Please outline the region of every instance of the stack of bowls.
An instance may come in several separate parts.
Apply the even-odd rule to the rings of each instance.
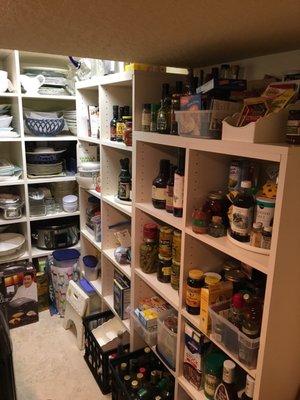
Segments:
[[[69,212],[69,213],[76,212],[78,208],[78,197],[75,195],[68,195],[63,197],[63,207],[64,211]]]

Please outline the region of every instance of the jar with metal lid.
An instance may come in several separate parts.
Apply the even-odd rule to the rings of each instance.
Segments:
[[[225,274],[225,280],[227,281],[231,281],[233,284],[233,292],[235,293],[243,289],[245,285],[246,277],[244,273],[240,270],[233,270],[229,271],[226,271]]]
[[[144,237],[143,242],[140,247],[140,267],[144,273],[151,273],[156,272],[157,268],[157,262],[158,244],[157,240],[158,232],[158,228],[156,224],[152,223],[146,223],[143,228],[143,235]]]
[[[172,252],[173,232],[173,228],[172,228],[168,226],[161,226],[159,230],[159,253],[162,257],[171,258],[172,256]]]
[[[173,259],[171,271],[171,285],[173,289],[178,291],[179,289],[180,270],[180,263],[175,261],[173,257]]]
[[[172,253],[172,257],[174,262],[180,263],[181,253],[181,238],[182,236],[181,231],[177,230],[174,230],[173,234]]]
[[[0,207],[3,211],[3,218],[7,220],[16,219],[18,219],[22,217],[22,208],[24,203],[18,195],[3,193],[4,194],[0,194]]]
[[[212,218],[212,216],[219,216],[223,218],[224,216],[224,195],[222,191],[210,191],[208,195],[206,201],[203,206],[203,210],[206,214],[208,216],[209,222]]]
[[[203,271],[202,271],[198,269],[193,269],[189,271],[187,282],[186,297],[186,308],[187,312],[193,315],[199,315],[200,313],[200,301],[201,289],[203,285],[203,275],[204,275]]]
[[[205,274],[204,281],[204,286],[207,288],[212,285],[214,285],[220,282],[221,280],[221,276],[219,274],[209,273],[207,274]],[[217,276],[218,275],[220,276]]]
[[[165,283],[170,283],[171,279],[171,272],[172,262],[172,258],[168,258],[164,257],[159,254],[158,258],[157,267],[157,278],[160,282]]]

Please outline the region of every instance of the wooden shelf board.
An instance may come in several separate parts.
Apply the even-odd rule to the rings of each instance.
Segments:
[[[51,250],[39,249],[35,246],[32,246],[31,251],[31,257],[33,258],[44,257],[50,255],[55,250]],[[80,250],[80,242],[79,242],[74,246],[66,248],[68,249],[75,249]]]
[[[108,295],[103,297],[104,300],[113,313],[118,317],[128,331],[130,332],[130,319],[122,320],[121,320],[120,316],[119,316],[114,308],[114,302],[113,295]]]
[[[98,90],[98,88],[100,84],[100,78],[98,77],[93,77],[93,78],[82,81],[76,82],[75,85],[77,90],[85,90],[83,89],[90,90]]]
[[[115,260],[114,253],[114,249],[103,249],[102,252],[118,270],[122,272],[124,275],[130,279],[131,277],[131,268],[130,264],[127,264],[123,265],[119,263]]]
[[[102,200],[109,204],[120,211],[130,216],[132,215],[132,206],[130,205],[125,205],[116,201],[114,195],[102,195]]]
[[[87,229],[83,228],[82,228],[80,232],[97,250],[101,252],[101,242],[96,242],[93,236]]]
[[[207,234],[198,234],[194,233],[191,227],[188,227],[184,230],[187,234],[212,247],[251,266],[257,269],[266,274],[268,274],[269,270],[269,256],[260,254],[243,249],[237,246],[229,241],[226,236],[219,238],[215,238]]]
[[[70,176],[66,176],[47,178],[28,179],[27,180],[28,184],[35,184],[48,183],[59,182],[72,181],[76,181],[76,179],[75,175],[68,175]]]
[[[74,101],[76,100],[76,96],[68,95],[52,95],[34,94],[30,94],[22,93],[21,96],[22,98],[27,99],[35,99],[44,100],[42,99],[49,100],[64,100]]]
[[[102,141],[101,139],[101,144],[108,147],[116,148],[121,150],[128,151],[132,152],[132,146],[127,146],[122,142],[112,141],[108,139],[103,139]]]
[[[22,216],[21,218],[17,219],[15,219],[7,220],[2,217],[0,217],[0,226],[3,225],[10,225],[19,223],[23,223],[27,221],[27,220],[26,216]]]
[[[46,142],[53,141],[77,141],[77,136],[73,135],[67,135],[49,136],[35,136],[25,135],[25,140],[26,142],[35,141],[48,141]]]
[[[173,289],[169,283],[161,283],[161,282],[157,280],[157,276],[156,273],[148,274],[144,273],[141,269],[137,268],[136,267],[135,272],[147,285],[163,298],[175,309],[178,310],[179,308],[179,295],[177,291]]]
[[[134,72],[131,71],[127,72],[121,72],[104,76],[100,78],[100,83],[101,85],[120,86],[128,86],[128,87],[132,86],[132,81],[133,73]]]
[[[99,279],[92,281],[88,281],[95,290],[96,291],[98,295],[102,296],[102,282],[100,277],[97,278]]]
[[[6,137],[0,137],[0,142],[21,142],[21,137],[14,137],[8,138],[10,137],[4,138]]]
[[[25,183],[24,179],[18,179],[20,180],[4,181],[0,181],[0,187],[6,186],[10,186],[21,185]]]
[[[17,98],[19,94],[14,92],[13,93],[9,92],[3,92],[5,93],[0,93],[0,99],[1,97],[5,98],[3,97],[13,98]]]
[[[192,315],[187,312],[186,309],[182,309],[181,312],[182,316],[188,321],[196,328],[206,336],[218,347],[226,354],[248,374],[254,378],[255,378],[256,373],[256,369],[250,369],[243,364],[237,357],[230,352],[221,344],[217,341],[210,335],[208,335],[201,331],[199,327],[200,323],[200,319],[199,315]]]
[[[102,194],[99,192],[93,189],[83,189],[87,192],[100,200],[102,199]]]
[[[184,376],[179,376],[178,378],[178,382],[180,385],[191,398],[193,400],[205,400],[207,399],[205,395],[203,390],[198,390],[186,380]]]
[[[167,224],[172,226],[180,230],[183,230],[183,218],[178,218],[169,213],[165,210],[157,209],[153,207],[152,203],[135,203],[135,206],[139,209],[164,222]]]
[[[63,211],[63,212],[58,213],[54,214],[48,214],[44,216],[33,216],[29,217],[30,221],[48,220],[49,219],[59,218],[70,217],[80,215],[80,211],[78,211],[71,213]]]
[[[100,144],[100,139],[98,138],[94,138],[87,136],[77,136],[77,138],[78,140],[87,142],[91,143]]]

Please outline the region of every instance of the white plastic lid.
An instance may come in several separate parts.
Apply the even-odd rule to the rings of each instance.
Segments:
[[[253,398],[254,388],[255,380],[249,375],[247,375],[246,380],[246,384],[245,393],[248,397],[252,399]]]
[[[252,182],[248,180],[245,180],[241,182],[241,187],[244,188],[251,188],[252,186]]]
[[[227,359],[229,360],[225,360],[223,364],[223,380],[224,382],[229,384],[233,383],[236,364],[231,360]]]

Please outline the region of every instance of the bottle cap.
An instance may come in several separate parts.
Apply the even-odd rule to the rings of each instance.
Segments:
[[[245,180],[241,182],[241,187],[244,188],[251,188],[252,186],[252,182],[248,180]]]
[[[262,229],[266,232],[272,232],[272,227],[270,226],[266,226]]]
[[[255,381],[250,375],[247,375],[246,380],[246,384],[245,393],[248,397],[252,399],[253,397]]]
[[[240,309],[244,307],[244,301],[243,297],[241,293],[235,293],[232,297],[232,306],[236,308]]]
[[[138,387],[138,385],[139,385],[137,380],[133,380],[131,383],[132,388],[134,388],[134,389]]]
[[[203,271],[197,269],[193,269],[189,271],[189,276],[191,279],[200,280],[203,276],[204,275]]]
[[[217,284],[220,280],[220,279],[214,276],[212,276],[208,275],[210,276],[205,276],[205,284],[208,285],[212,285]]]
[[[255,222],[254,224],[253,222],[253,227],[254,229],[258,229],[262,228],[262,223],[260,222]]]
[[[151,349],[148,347],[146,347],[145,346],[144,351],[146,354],[150,354],[151,353]]]
[[[231,382],[232,384],[234,380],[234,376],[236,365],[232,360],[225,360],[223,364],[223,381],[230,384]]]
[[[136,378],[137,376],[137,380],[142,380],[144,376],[144,374],[140,372],[138,374],[137,372]]]

